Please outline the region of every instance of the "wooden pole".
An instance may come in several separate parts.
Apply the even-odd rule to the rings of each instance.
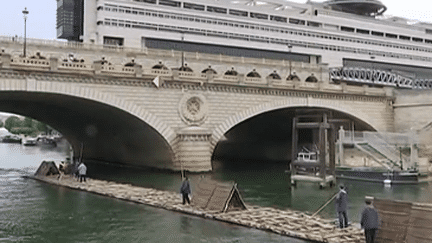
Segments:
[[[79,162],[80,164],[82,162],[83,152],[83,143],[81,143],[80,155]]]
[[[334,200],[334,198],[340,193],[338,192],[330,199],[320,208],[310,217],[313,217],[315,216],[323,209],[333,200]]]

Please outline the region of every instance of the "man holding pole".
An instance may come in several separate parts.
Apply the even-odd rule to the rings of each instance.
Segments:
[[[338,216],[339,224],[340,228],[344,228],[348,227],[347,207],[348,201],[347,193],[343,185],[340,185],[340,189],[339,192],[336,197],[336,210],[338,214]]]

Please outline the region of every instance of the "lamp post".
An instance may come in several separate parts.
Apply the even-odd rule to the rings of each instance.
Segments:
[[[22,11],[24,19],[24,42],[23,53],[23,57],[26,57],[26,26],[27,14],[29,14],[29,12],[25,6],[25,9]]]

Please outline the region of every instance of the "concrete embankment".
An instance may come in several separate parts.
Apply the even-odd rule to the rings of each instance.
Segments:
[[[63,176],[60,181],[57,174],[53,176],[31,176],[30,178],[45,182],[51,184],[94,193],[119,199],[166,209],[210,219],[252,228],[273,232],[282,235],[303,239],[312,242],[328,242],[343,243],[347,242],[354,243],[359,242],[364,242],[364,237],[363,233],[360,229],[353,227],[342,229],[338,228],[327,220],[317,217],[311,217],[301,212],[249,205],[247,205],[247,210],[226,212],[206,211],[193,206],[182,204],[179,193],[168,191],[163,191],[150,188],[145,188],[132,185],[93,179],[88,179],[86,183],[81,183],[71,176]]]

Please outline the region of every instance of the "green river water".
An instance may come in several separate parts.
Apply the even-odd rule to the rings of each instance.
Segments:
[[[306,242],[300,240],[282,236],[263,231],[228,224],[119,200],[89,193],[54,186],[21,177],[34,173],[42,160],[62,160],[67,154],[61,147],[54,149],[45,149],[38,147],[27,147],[17,144],[0,144],[0,185],[2,189],[0,195],[0,242]],[[290,188],[289,175],[285,173],[286,165],[265,163],[247,164],[236,161],[224,161],[223,164],[230,165],[211,173],[188,174],[193,188],[203,176],[222,181],[235,181],[245,202],[250,204],[280,208],[287,208],[313,213],[329,199],[333,196],[338,188],[328,188],[320,190],[317,185],[300,182],[296,188]],[[363,197],[367,195],[384,198],[423,202],[432,202],[432,187],[428,184],[385,187],[381,184],[350,181],[338,181],[347,187],[349,198],[349,217],[352,222],[358,222],[360,212],[363,207]],[[88,177],[128,183],[165,190],[178,191],[180,184],[180,174],[176,173],[105,166],[88,165]],[[334,204],[332,203],[319,214],[326,218],[335,218]]]

